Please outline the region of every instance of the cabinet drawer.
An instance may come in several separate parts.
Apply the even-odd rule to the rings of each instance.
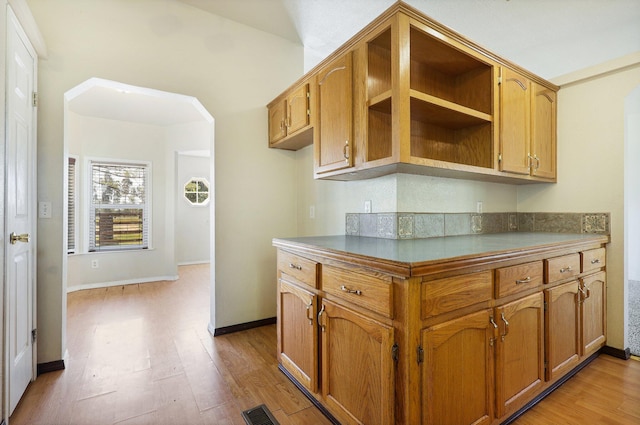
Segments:
[[[327,293],[356,305],[373,311],[379,313],[388,317],[392,317],[392,281],[391,277],[368,275],[345,270],[330,266],[322,266],[322,273],[321,288]]]
[[[308,285],[313,288],[317,288],[317,271],[318,263],[285,251],[279,250],[277,256],[277,266],[280,271],[289,275],[301,282]]]
[[[588,272],[594,270],[598,270],[606,265],[606,252],[605,248],[600,248],[581,252],[581,269],[583,273]]]
[[[514,294],[543,285],[543,265],[542,261],[537,261],[529,263],[508,267],[496,269],[496,298],[500,298],[505,296]]]
[[[580,273],[580,255],[576,253],[544,260],[545,264],[545,283],[551,283],[567,279],[577,275]]]
[[[492,272],[490,270],[482,272],[463,275],[423,282],[421,286],[421,317],[424,319],[472,305],[478,303],[490,300],[493,292],[492,287]]]

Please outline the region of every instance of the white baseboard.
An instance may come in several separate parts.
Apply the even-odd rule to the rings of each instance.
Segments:
[[[204,260],[200,261],[182,262],[177,263],[178,266],[198,265],[203,264],[210,264],[210,260]]]
[[[135,284],[144,283],[163,281],[174,281],[178,280],[179,276],[175,275],[176,276],[160,276],[127,280],[107,282],[103,282],[70,286],[67,287],[67,293],[75,292],[75,291],[91,289],[102,288]]]
[[[215,328],[212,323],[209,323],[207,327],[208,330],[211,335],[211,336],[215,336]]]

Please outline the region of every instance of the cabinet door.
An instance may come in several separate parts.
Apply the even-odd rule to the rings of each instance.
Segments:
[[[500,85],[500,150],[501,154],[500,171],[529,175],[530,171],[529,149],[530,143],[530,83],[528,79],[507,68],[502,68],[502,81]]]
[[[424,361],[422,365],[422,425],[442,425],[489,424],[493,419],[493,405],[494,383],[493,360],[494,328],[491,324],[491,310],[485,310],[431,327],[422,331],[422,344],[424,348]]]
[[[579,363],[579,343],[580,327],[578,305],[578,281],[572,281],[545,291],[545,300],[547,304],[545,329],[547,338],[546,349],[547,368],[546,375],[547,380],[551,380],[566,373]]]
[[[532,159],[532,175],[552,179],[556,179],[556,93],[536,83],[532,83],[532,101],[531,105],[532,117],[531,151]]]
[[[352,107],[353,90],[352,73],[352,53],[350,52],[333,61],[317,74],[317,91],[318,105],[317,136],[314,140],[315,168],[316,174],[351,167],[353,163],[353,151],[352,128],[353,124]]]
[[[600,272],[582,279],[580,283],[580,292],[581,304],[580,308],[581,314],[580,318],[582,327],[581,344],[582,356],[588,356],[604,345],[606,338],[606,276],[605,272]]]
[[[499,334],[496,346],[496,382],[497,418],[513,413],[531,399],[541,389],[544,379],[544,345],[543,324],[544,318],[543,293],[537,293],[496,308],[495,319],[498,325]]]
[[[285,100],[276,103],[270,106],[268,110],[269,128],[269,143],[273,144],[284,138],[286,136],[285,115]]]
[[[291,135],[310,124],[310,112],[309,105],[310,99],[309,84],[303,84],[289,95],[287,99],[287,116],[286,120],[287,134]]]
[[[322,397],[327,406],[343,424],[354,424],[381,425],[394,423],[394,362],[392,357],[393,337],[393,328],[323,299],[319,320],[322,331]]]
[[[311,392],[316,392],[318,384],[318,336],[316,318],[317,304],[316,295],[286,280],[286,275],[282,273],[282,277],[279,281],[279,287],[277,329],[277,353],[280,364],[295,377],[297,381],[303,385]]]

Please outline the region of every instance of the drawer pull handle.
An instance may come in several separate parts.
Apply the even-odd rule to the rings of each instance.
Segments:
[[[591,264],[598,264],[600,263],[600,259],[592,259],[591,262]]]
[[[527,276],[527,277],[523,279],[519,279],[514,282],[517,284],[522,284],[531,282],[532,279],[531,276]]]
[[[313,325],[313,316],[309,317],[309,312],[312,311],[313,303],[313,301],[310,302],[310,303],[306,305],[307,315],[307,319],[309,320],[309,324],[312,325]]]
[[[501,340],[504,341],[509,332],[509,323],[506,319],[503,312],[502,314],[501,312],[501,318],[505,325],[504,332],[501,336]]]
[[[566,267],[564,267],[560,269],[560,273],[563,273],[572,271],[572,267],[570,266]]]
[[[300,271],[302,270],[302,266],[300,265],[295,264],[291,263],[290,262],[289,267],[293,269],[300,270]]]
[[[340,288],[343,292],[350,293],[348,294],[362,295],[362,291],[360,290],[354,290],[350,289],[344,285],[341,285]]]

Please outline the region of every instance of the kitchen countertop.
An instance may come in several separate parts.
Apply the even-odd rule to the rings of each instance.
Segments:
[[[597,234],[541,233],[510,232],[503,233],[440,237],[420,239],[401,240],[341,235],[274,239],[273,245],[280,248],[289,248],[298,251],[320,254],[336,259],[347,258],[351,261],[355,260],[364,265],[378,265],[403,271],[401,275],[415,275],[412,269],[424,269],[444,263],[459,262],[471,265],[478,258],[489,259],[493,261],[508,259],[514,256],[529,255],[552,249],[591,243],[600,244],[609,242],[609,236]]]

